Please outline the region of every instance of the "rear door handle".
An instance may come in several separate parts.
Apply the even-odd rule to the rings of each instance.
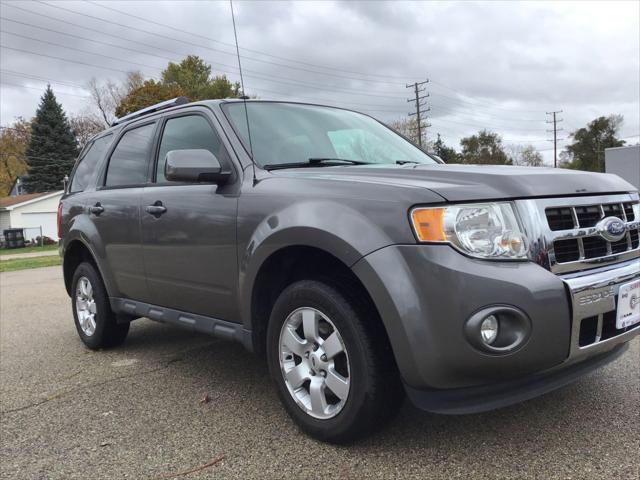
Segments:
[[[92,214],[96,215],[96,216],[101,214],[104,210],[104,207],[101,206],[100,201],[93,206],[89,207],[89,212]]]
[[[152,205],[146,206],[145,211],[148,213],[157,217],[163,214],[167,211],[166,207],[164,207],[161,201],[157,201]]]

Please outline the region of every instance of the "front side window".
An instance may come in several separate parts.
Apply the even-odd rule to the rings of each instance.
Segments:
[[[128,131],[123,135],[111,156],[109,163],[105,182],[105,186],[117,186],[136,185],[146,183],[147,179],[148,162],[150,150],[153,143],[153,138],[155,127],[155,123],[139,127]]]
[[[73,193],[85,190],[100,161],[103,157],[112,140],[113,135],[109,134],[95,140],[88,148],[83,156],[80,160],[72,179],[69,191]]]
[[[422,164],[433,164],[437,161],[393,131],[372,118],[362,114],[337,108],[301,104],[253,101],[246,103],[247,112],[243,103],[225,103],[222,109],[249,151],[247,117],[249,122],[253,155],[255,161],[262,166],[290,164],[306,162],[310,159],[342,159],[371,164],[392,164],[408,162]]]
[[[161,140],[156,170],[156,183],[166,183],[167,181],[164,174],[165,170],[166,156],[168,152],[173,150],[194,149],[204,149],[208,150],[212,153],[220,160],[223,155],[223,148],[220,139],[216,133],[205,118],[199,115],[192,115],[168,119],[166,123]]]

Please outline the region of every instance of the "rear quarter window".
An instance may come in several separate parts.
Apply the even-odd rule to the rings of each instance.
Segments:
[[[97,169],[100,162],[113,139],[113,135],[109,134],[99,138],[92,142],[92,143],[80,159],[72,178],[69,192],[74,193],[84,191],[89,185],[90,181]]]

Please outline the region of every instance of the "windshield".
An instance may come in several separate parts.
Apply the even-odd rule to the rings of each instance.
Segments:
[[[335,108],[298,104],[271,102],[247,102],[246,107],[250,125],[251,143],[255,162],[261,166],[268,166],[306,162],[310,159],[338,159],[351,160],[358,163],[385,164],[397,164],[408,163],[431,164],[438,163],[433,158],[391,130],[372,118],[355,112]],[[244,103],[225,103],[222,108],[249,152],[249,145]]]

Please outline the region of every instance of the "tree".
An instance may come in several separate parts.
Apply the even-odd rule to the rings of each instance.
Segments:
[[[146,80],[141,86],[130,91],[127,95],[123,97],[115,110],[116,117],[121,117],[133,112],[157,103],[186,95],[180,86],[173,84],[168,85],[152,80]]]
[[[433,149],[434,153],[440,157],[445,163],[460,163],[460,157],[458,153],[452,148],[446,146],[443,141],[439,133],[437,135],[437,139],[434,143]]]
[[[573,143],[565,147],[570,159],[566,166],[570,168],[598,172],[605,172],[604,151],[607,148],[619,147],[624,145],[625,141],[616,138],[623,121],[623,115],[609,115],[608,117],[602,116],[595,119],[589,123],[586,127],[579,129],[569,135],[573,138]]]
[[[24,182],[26,190],[31,193],[58,190],[62,188],[63,178],[70,173],[78,152],[76,140],[61,105],[57,102],[56,98],[49,84],[42,97],[34,119],[31,126],[31,134],[26,150],[26,154],[28,166],[28,176]]]
[[[471,164],[482,164],[511,165],[512,161],[508,157],[503,148],[501,137],[497,134],[486,130],[482,130],[476,135],[464,138],[460,142],[462,148],[461,157],[462,163]]]
[[[532,145],[520,146],[522,145],[513,145],[509,147],[510,152],[509,157],[510,161],[515,165],[537,167],[544,166],[544,160],[542,154],[536,150],[536,148]]]
[[[236,97],[240,95],[240,86],[238,82],[232,83],[224,76],[211,76],[211,66],[195,55],[189,55],[179,63],[170,62],[162,72],[160,82],[152,79],[144,80],[140,72],[133,72],[129,74],[126,81],[121,85],[108,82],[100,88],[92,88],[92,97],[105,122],[110,123],[116,118],[160,102],[180,96],[184,96],[190,101],[209,99]]]
[[[80,151],[92,137],[103,130],[104,130],[104,123],[92,115],[77,114],[70,118],[70,125],[75,136]]]
[[[29,140],[31,129],[31,123],[20,118],[11,125],[0,130],[0,196],[8,195],[17,177],[26,174],[28,169],[25,152]]]
[[[417,118],[415,117],[405,117],[392,121],[387,126],[405,137],[415,144],[419,145],[418,137]],[[422,136],[421,149],[428,151],[433,151],[434,146],[434,142],[426,139],[426,130],[422,128]]]
[[[223,75],[211,77],[211,66],[207,64],[197,56],[193,55],[189,55],[178,64],[170,62],[165,70],[161,73],[162,83],[166,85],[175,85],[179,86],[190,101],[194,101],[208,99],[238,97],[240,93],[240,84],[237,82],[233,84]]]
[[[117,118],[115,112],[116,109],[126,95],[133,90],[141,87],[144,82],[144,78],[141,72],[137,71],[133,71],[128,73],[124,81],[119,84],[111,80],[101,83],[94,78],[89,82],[88,88],[91,98],[91,106],[94,112],[89,115],[94,121],[102,123],[106,127],[110,126],[113,121]]]

